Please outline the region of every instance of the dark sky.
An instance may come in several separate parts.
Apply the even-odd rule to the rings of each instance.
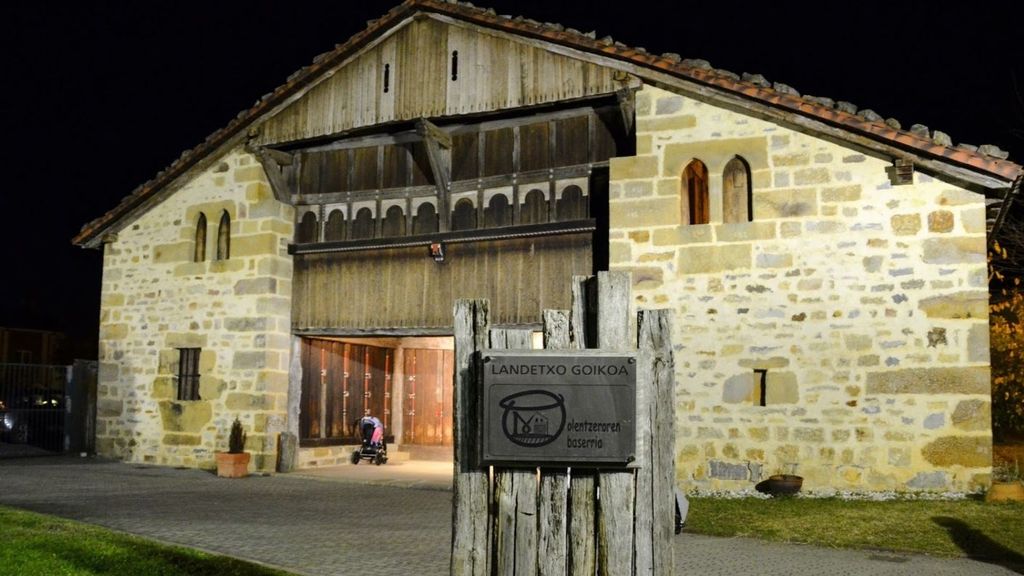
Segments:
[[[97,329],[100,268],[99,252],[72,247],[70,239],[84,223],[105,213],[130,191],[285,80],[289,74],[358,31],[395,4],[375,1],[290,2],[107,2],[97,0],[71,4],[24,1],[6,5],[0,28],[4,81],[2,89],[4,184],[1,197],[3,271],[0,296],[0,325],[68,330],[80,356],[93,356]],[[655,53],[674,52],[736,72],[756,72],[810,94],[849,101],[910,125],[918,122],[951,134],[954,142],[993,143],[1011,151],[1011,159],[1024,160],[1024,108],[1016,92],[1024,92],[1024,26],[1015,2],[862,2],[852,3],[761,2],[743,7],[733,3],[636,0],[615,3],[611,9],[595,1],[493,0],[483,5],[503,14],[518,15],[608,36]]]

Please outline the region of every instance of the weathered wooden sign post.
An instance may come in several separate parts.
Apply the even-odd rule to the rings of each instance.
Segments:
[[[544,352],[527,352],[532,342],[530,330],[490,329],[486,300],[458,300],[455,305],[455,474],[451,574],[481,576],[504,575],[672,575],[672,541],[674,513],[674,376],[668,311],[640,311],[635,341],[629,309],[630,275],[601,272],[597,278],[579,277],[573,282],[573,311],[544,311]]]

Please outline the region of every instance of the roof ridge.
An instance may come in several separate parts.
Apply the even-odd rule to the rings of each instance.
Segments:
[[[870,109],[859,110],[854,104],[825,97],[803,96],[795,89],[781,82],[770,83],[760,74],[737,74],[727,70],[713,68],[707,60],[683,58],[677,53],[652,54],[642,47],[630,47],[609,36],[598,37],[594,31],[584,33],[557,23],[544,23],[521,16],[499,15],[495,10],[476,7],[472,3],[455,0],[404,0],[379,18],[368,21],[365,28],[334,48],[313,57],[312,62],[288,76],[285,83],[260,97],[250,108],[241,111],[225,126],[213,132],[198,145],[185,151],[167,167],[139,186],[104,215],[85,224],[71,242],[81,245],[94,243],[98,233],[184,173],[209,153],[236,137],[255,120],[305,86],[310,81],[374,38],[376,34],[399,21],[404,15],[423,10],[471,20],[475,23],[489,27],[509,30],[679,76],[698,83],[770,105],[787,109],[839,127],[931,155],[1009,180],[1024,172],[1023,167],[1007,159],[1007,153],[992,145],[975,146],[961,143],[954,146],[948,134],[916,123],[907,131],[894,119],[885,119]]]

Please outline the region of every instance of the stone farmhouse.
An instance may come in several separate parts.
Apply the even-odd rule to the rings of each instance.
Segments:
[[[133,462],[210,468],[236,415],[246,424],[254,471],[273,471],[279,464],[281,438],[298,438],[297,457],[283,467],[330,465],[346,460],[356,418],[370,413],[383,419],[390,441],[402,445],[451,445],[452,299],[489,297],[494,325],[540,326],[542,309],[568,308],[570,277],[607,269],[631,272],[636,306],[673,309],[677,380],[677,480],[683,488],[741,490],[776,472],[798,472],[808,489],[973,491],[989,483],[991,456],[987,252],[1024,172],[995,146],[954,145],[946,134],[918,125],[907,128],[847,102],[805,95],[758,75],[736,74],[672,54],[657,55],[570,29],[443,0],[407,0],[305,68],[81,230],[74,243],[103,251],[97,448],[102,454]]]

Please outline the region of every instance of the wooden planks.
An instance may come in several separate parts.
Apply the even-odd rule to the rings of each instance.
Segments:
[[[674,388],[669,311],[642,311],[640,316],[637,382],[637,469],[590,472],[552,468],[494,468],[494,484],[482,487],[491,491],[491,510],[481,511],[477,500],[456,497],[456,531],[474,528],[464,517],[466,506],[477,506],[477,513],[486,515],[493,530],[486,542],[493,562],[487,574],[594,575],[657,575],[673,573],[671,536],[674,511]],[[611,350],[629,350],[633,341],[629,274],[601,272],[597,278],[573,277],[573,310],[544,310],[544,341],[547,349],[582,348],[587,338],[586,318],[596,318],[598,341]],[[520,348],[529,346],[528,330],[490,330],[491,348]],[[456,307],[457,363],[461,357],[457,341],[478,341],[480,336],[461,335],[469,323],[466,312],[476,302],[460,300]],[[475,399],[477,381],[456,380],[457,396],[467,406]],[[465,560],[467,553],[463,548],[472,534],[466,532],[453,549],[452,575],[468,573],[456,570],[455,559]],[[479,442],[481,432],[465,430],[456,435]],[[469,470],[456,484],[470,482],[478,470]],[[461,429],[474,427],[479,420],[456,424]],[[457,447],[457,458],[467,452]]]
[[[435,16],[407,20],[389,36],[365,49],[331,71],[296,100],[264,123],[255,141],[259,146],[320,137],[387,122],[495,111],[615,92],[621,85],[614,80],[612,69],[551,52],[511,36],[494,34],[485,29]],[[452,80],[452,53],[459,52],[458,77]],[[384,90],[385,74],[388,78],[388,90]]]
[[[430,327],[447,329],[451,326],[450,303],[456,298],[487,297],[493,303],[495,324],[539,324],[543,308],[569,308],[569,293],[563,288],[574,274],[588,273],[591,267],[591,235],[583,233],[539,238],[514,239],[446,245],[448,256],[443,264],[435,263],[428,255],[425,247],[418,247],[295,256],[292,322],[296,331],[377,328]]]
[[[479,419],[478,395],[475,384],[477,377],[475,354],[487,345],[487,332],[489,327],[488,304],[486,300],[457,300],[453,309],[455,342],[454,353],[455,368],[454,399],[454,447],[453,530],[450,572],[451,576],[491,576],[490,504],[490,483],[487,469],[479,467],[477,449],[480,444],[480,429],[472,425]]]
[[[538,517],[537,512],[538,486],[537,470],[527,468],[503,469],[495,468],[494,504],[495,524],[495,569],[497,574],[512,576],[535,575],[537,562]],[[531,345],[532,331],[520,329],[491,329],[490,334],[490,349],[529,349]]]

